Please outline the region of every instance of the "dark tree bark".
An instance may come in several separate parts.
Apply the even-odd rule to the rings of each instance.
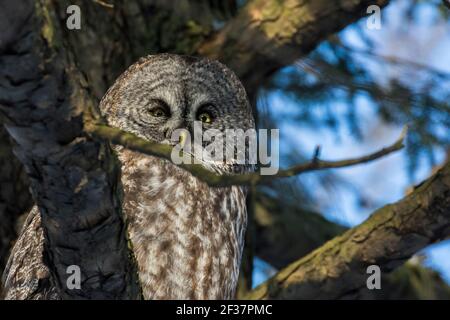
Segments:
[[[29,183],[28,178],[24,170],[22,165],[13,154],[11,143],[0,144],[0,274],[4,267],[9,253],[9,249],[16,238],[20,229],[21,219],[18,219],[27,211],[31,208],[32,204],[31,196],[28,190]],[[5,129],[0,126],[0,140],[9,142],[9,138]]]
[[[292,64],[296,59],[311,52],[316,46],[330,35],[339,31],[353,22],[366,15],[367,7],[371,5],[385,6],[390,2],[386,0],[340,0],[336,1],[320,0],[308,1],[296,0],[276,1],[254,0],[248,3],[233,20],[199,47],[198,52],[202,55],[221,60],[236,72],[244,83],[251,96],[256,93],[257,89],[275,72],[284,66]]]
[[[18,11],[14,1],[2,1],[3,15],[10,17],[14,34],[3,36],[2,41],[0,101],[2,113],[6,116],[6,127],[16,144],[16,154],[23,164],[30,179],[33,198],[40,210],[45,237],[44,256],[59,294],[64,298],[110,298],[135,299],[141,297],[136,271],[126,237],[126,230],[122,215],[119,164],[107,145],[94,141],[83,132],[83,118],[88,110],[95,111],[95,100],[88,96],[85,80],[76,68],[71,54],[61,35],[58,12],[50,1],[22,1]],[[71,265],[78,265],[82,271],[82,290],[71,290],[66,287],[67,269]]]
[[[369,4],[387,5],[388,0],[366,1],[272,1],[252,0],[220,30],[215,31],[210,18],[199,19],[197,5],[175,7],[167,2],[147,0],[114,2],[114,8],[102,6],[93,1],[75,1],[82,9],[82,31],[70,31],[65,27],[66,7],[74,1],[20,1],[0,0],[0,28],[7,31],[0,34],[0,105],[9,131],[17,143],[16,152],[27,171],[34,200],[41,209],[46,238],[46,256],[58,289],[64,298],[139,298],[139,290],[132,257],[128,249],[121,209],[121,189],[119,181],[119,165],[107,144],[99,142],[87,134],[83,127],[83,119],[88,109],[95,110],[97,102],[118,75],[137,58],[150,53],[167,52],[198,54],[220,59],[234,69],[244,82],[250,96],[254,98],[259,87],[277,70],[309,52],[328,36],[362,17]],[[268,211],[284,210],[274,199],[259,199],[255,216],[256,242],[255,253],[279,267],[307,253],[344,229],[318,218],[311,219],[311,226],[321,226],[322,233],[313,235],[301,221],[285,212],[296,213],[294,208],[287,210],[272,224],[260,219],[262,215],[274,217]],[[11,170],[0,170],[0,214],[6,217],[0,245],[0,255],[8,251],[15,234],[16,219],[31,206],[27,179],[19,162],[12,156],[9,138],[1,134],[0,163],[9,163]],[[429,216],[414,212],[427,229],[418,229],[429,237],[400,233],[408,229],[397,229],[391,225],[371,231],[370,226],[376,219],[346,233],[337,241],[344,251],[348,242],[342,240],[365,231],[370,241],[383,245],[371,237],[383,231],[395,240],[397,255],[393,253],[381,263],[390,271],[418,249],[444,235],[443,224],[437,229]],[[308,257],[328,254],[329,244],[302,260],[292,273],[282,272],[273,281],[257,290],[251,297],[306,297],[302,290],[312,283],[307,275],[297,278],[304,268],[313,268]],[[315,296],[326,275],[322,274],[317,288],[308,294],[317,297],[331,297],[362,296],[358,288],[331,292],[343,282],[361,284],[361,264],[358,254],[367,242],[362,241],[347,248],[355,255],[357,279],[350,279],[343,270],[340,278],[331,277],[324,292]],[[85,264],[81,267],[85,281],[83,292],[65,290],[66,266],[79,263],[81,255]],[[441,177],[428,183],[437,209],[447,206],[448,190]],[[306,229],[286,228],[286,241],[277,241],[277,228],[293,221]],[[418,189],[413,200],[404,199],[412,207],[415,200],[431,200]],[[403,218],[410,206],[400,205],[395,207]],[[408,228],[411,222],[392,218],[392,222],[403,223]],[[289,245],[297,241],[302,244],[286,250]],[[383,216],[390,210],[384,210],[373,217]],[[270,283],[275,283],[275,293],[269,290]],[[415,244],[414,248],[403,247],[405,243]],[[439,218],[449,218],[439,211]],[[9,190],[14,190],[15,197],[11,197]],[[93,265],[101,260],[100,268]],[[373,256],[374,262],[381,257]],[[277,251],[280,259],[276,261]]]

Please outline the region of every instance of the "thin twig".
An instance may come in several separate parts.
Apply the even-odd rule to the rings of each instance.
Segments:
[[[317,150],[311,162],[300,164],[284,170],[280,170],[276,175],[262,175],[258,172],[242,174],[231,174],[219,175],[205,168],[199,164],[182,164],[178,165],[209,185],[215,187],[222,187],[234,185],[242,185],[259,184],[271,181],[276,178],[295,176],[305,172],[325,169],[346,167],[369,162],[380,158],[403,148],[404,139],[407,133],[407,126],[405,126],[400,137],[391,145],[375,152],[361,157],[350,159],[335,161],[325,161],[318,159],[318,152]],[[131,133],[102,124],[86,123],[85,128],[86,132],[96,138],[108,141],[114,144],[121,145],[131,150],[158,157],[171,161],[172,146],[152,142],[141,138]]]
[[[112,9],[114,8],[114,5],[112,4],[107,3],[101,0],[94,0],[92,1],[98,4],[107,8]]]
[[[439,77],[447,79],[450,77],[450,73],[440,70],[429,65],[423,64],[413,60],[403,57],[382,54],[374,51],[360,48],[353,48],[344,44],[334,41],[335,44],[351,53],[354,53],[369,56],[386,62],[395,64],[400,65],[409,66],[418,69],[425,70],[431,73],[433,73]],[[450,0],[444,0],[444,3],[449,3],[450,5]]]

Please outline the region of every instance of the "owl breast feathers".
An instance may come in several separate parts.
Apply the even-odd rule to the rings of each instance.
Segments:
[[[137,263],[142,291],[146,299],[233,299],[237,283],[247,221],[245,188],[238,186],[219,188],[211,187],[169,161],[142,154],[119,147],[114,147],[122,164],[122,183],[124,191],[123,207],[128,223],[128,231]],[[143,138],[161,143],[172,143],[171,136],[176,129],[193,130],[194,122],[200,121],[205,129],[214,129],[220,132],[230,129],[254,129],[254,121],[245,91],[241,83],[231,71],[219,62],[184,56],[161,54],[140,59],[119,77],[101,100],[100,109],[110,125],[135,134]],[[50,272],[43,260],[43,243],[44,239],[39,210],[34,206],[13,249],[4,276],[5,298],[10,299],[55,299],[59,297],[56,289],[52,284]],[[207,167],[219,173],[236,173],[236,166],[215,162]],[[249,171],[252,167],[244,164],[237,168],[239,172]]]

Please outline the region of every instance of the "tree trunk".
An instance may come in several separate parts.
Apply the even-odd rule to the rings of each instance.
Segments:
[[[2,13],[9,18],[15,33],[2,38],[1,82],[0,95],[1,111],[5,114],[7,130],[16,143],[15,150],[30,179],[33,198],[39,208],[46,241],[44,245],[44,259],[51,272],[53,282],[62,298],[110,298],[135,299],[141,297],[136,270],[126,237],[126,226],[122,214],[119,163],[108,146],[93,140],[83,132],[83,119],[88,111],[94,112],[97,103],[88,94],[86,81],[77,69],[70,50],[61,33],[62,28],[60,12],[51,1],[22,1],[18,9],[13,0],[2,4]],[[67,268],[72,265],[78,265],[82,271],[83,290],[71,290],[65,285],[68,277]]]
[[[324,39],[365,15],[368,4],[386,5],[389,1],[342,0],[338,1],[274,1],[252,0],[218,30],[213,25],[213,18],[198,15],[198,4],[188,1],[180,1],[175,5],[156,0],[116,1],[113,8],[90,1],[75,1],[82,10],[82,30],[66,29],[66,9],[74,1],[22,1],[0,0],[0,28],[5,31],[0,36],[0,108],[9,132],[17,144],[15,149],[22,166],[12,154],[11,144],[5,132],[0,130],[0,215],[1,221],[0,268],[15,236],[18,217],[30,208],[29,182],[34,200],[41,210],[46,239],[45,255],[56,285],[63,298],[140,298],[133,258],[128,246],[121,209],[120,165],[107,145],[92,138],[84,131],[83,120],[88,110],[96,111],[97,102],[119,74],[140,56],[161,52],[202,55],[223,61],[241,77],[253,102],[259,89],[273,73],[311,51]],[[446,235],[448,227],[442,219],[449,219],[441,210],[448,209],[448,165],[441,172],[409,197],[376,213],[367,223],[349,231],[283,271],[272,280],[251,294],[251,298],[312,297],[316,298],[362,296],[361,289],[367,263],[378,262],[388,271],[399,265],[420,248]],[[255,212],[255,253],[280,268],[294,259],[304,255],[345,229],[317,217],[308,220],[312,227],[319,227],[321,231],[314,234],[308,233],[307,224],[299,219],[295,208],[286,209],[274,199],[259,198]],[[87,285],[83,285],[83,291],[69,291],[65,289],[66,267],[80,262],[79,256],[86,265],[80,266]],[[386,259],[372,251],[362,254],[368,244],[384,252]],[[416,224],[406,218],[409,213],[417,218]],[[430,210],[436,210],[436,216],[430,216]],[[390,246],[383,246],[388,236]],[[281,240],[280,225],[285,237]]]

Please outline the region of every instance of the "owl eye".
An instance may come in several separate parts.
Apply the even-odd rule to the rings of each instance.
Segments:
[[[209,103],[203,105],[198,109],[196,119],[201,122],[209,124],[209,123],[213,122],[214,118],[213,116],[215,108],[215,107],[213,104]]]
[[[157,99],[150,101],[150,105],[148,108],[148,114],[149,114],[153,117],[157,118],[161,118],[165,117],[166,118],[170,116],[169,108],[165,102],[161,100]]]
[[[167,115],[166,111],[162,108],[159,107],[152,109],[149,111],[150,115],[152,115],[154,117],[166,117]]]
[[[202,122],[203,123],[211,123],[212,121],[212,116],[207,112],[202,112],[198,114],[197,119],[198,120]]]

